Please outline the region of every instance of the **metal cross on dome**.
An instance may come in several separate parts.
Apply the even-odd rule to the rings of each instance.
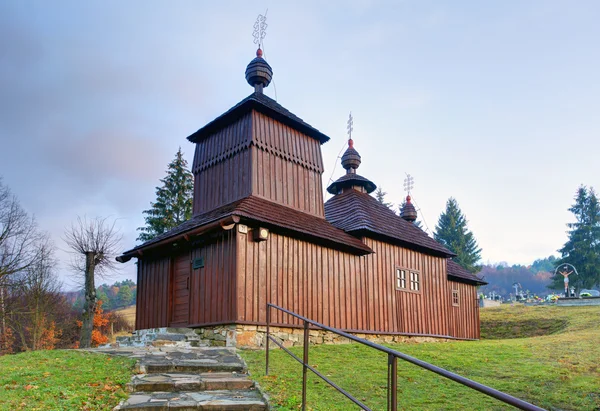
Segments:
[[[353,118],[351,113],[350,111],[349,118],[347,124],[347,131],[349,139],[353,138],[351,136],[353,129]]]
[[[268,26],[266,22],[268,9],[267,9],[264,15],[259,14],[256,21],[254,25],[253,38],[254,36],[254,44],[257,44],[259,48],[263,48],[263,40],[266,35],[266,30]]]
[[[410,195],[411,190],[414,188],[414,178],[409,174],[407,174],[405,179],[404,182],[404,190]]]

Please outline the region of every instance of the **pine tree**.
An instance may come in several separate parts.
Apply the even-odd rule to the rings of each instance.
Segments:
[[[169,164],[166,177],[160,180],[163,184],[156,188],[156,202],[151,203],[151,208],[144,211],[146,225],[137,229],[141,232],[138,238],[141,241],[147,241],[160,234],[164,233],[191,218],[192,212],[193,186],[193,177],[187,166],[187,161],[183,158],[183,154],[180,147],[174,160]]]
[[[598,198],[593,188],[588,189],[584,186],[580,186],[575,196],[575,204],[568,209],[575,215],[576,222],[567,224],[569,228],[567,241],[559,251],[562,257],[555,262],[555,268],[564,263],[569,263],[576,268],[578,275],[569,275],[569,285],[577,289],[594,287],[600,283],[600,206]],[[557,272],[552,281],[550,288],[564,290],[564,277]]]
[[[387,196],[387,192],[384,192],[380,186],[375,192],[375,198],[382,204],[391,209],[392,209],[393,205],[394,204],[387,202],[385,199],[386,194]]]
[[[470,272],[475,273],[481,269],[477,265],[480,259],[481,248],[478,245],[472,232],[468,230],[466,218],[460,209],[457,202],[454,198],[450,198],[447,202],[445,211],[440,216],[437,224],[435,228],[434,238],[451,251],[458,255],[453,260]]]

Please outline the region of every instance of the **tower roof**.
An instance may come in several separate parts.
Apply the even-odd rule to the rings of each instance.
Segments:
[[[269,97],[259,92],[254,92],[224,113],[204,126],[188,137],[189,141],[196,143],[235,121],[240,117],[251,110],[255,110],[264,114],[317,140],[322,144],[330,140],[329,137],[310,125]]]
[[[338,194],[347,188],[358,187],[362,187],[366,193],[372,193],[377,187],[373,182],[364,177],[357,174],[356,171],[361,163],[361,157],[357,150],[354,147],[353,139],[349,138],[348,143],[348,147],[341,159],[341,164],[346,170],[346,174],[338,179],[327,188],[328,192],[335,195]]]
[[[414,206],[411,202],[411,198],[410,195],[408,195],[404,204],[401,210],[400,217],[407,221],[412,222],[416,221],[417,217],[417,212]]]
[[[254,87],[256,92],[262,93],[263,88],[268,86],[272,80],[273,72],[271,67],[262,56],[263,56],[263,51],[259,48],[257,49],[256,56],[248,65],[245,72],[245,77],[248,83],[253,87]]]

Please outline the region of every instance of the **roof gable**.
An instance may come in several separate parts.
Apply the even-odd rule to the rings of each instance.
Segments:
[[[380,203],[370,195],[353,190],[349,190],[333,197],[325,203],[325,213],[327,221],[346,232],[357,234],[361,233],[370,234],[415,250],[439,256],[448,257],[455,256],[452,252],[430,237],[422,230],[398,216],[386,206]]]
[[[259,92],[254,92],[227,111],[188,137],[188,140],[195,143],[212,134],[231,123],[244,114],[251,110],[256,110],[317,140],[322,144],[329,141],[329,137],[313,127],[269,97]]]

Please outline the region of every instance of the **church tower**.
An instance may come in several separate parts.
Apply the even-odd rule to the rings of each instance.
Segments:
[[[247,66],[245,76],[248,83],[254,88],[254,92],[231,109],[187,138],[196,145],[193,166],[195,182],[193,209],[194,215],[204,214],[225,205],[249,196],[259,197],[324,219],[322,184],[323,163],[320,145],[329,140],[327,136],[312,127],[264,94],[262,90],[270,84],[273,72],[259,48],[254,59]]]

